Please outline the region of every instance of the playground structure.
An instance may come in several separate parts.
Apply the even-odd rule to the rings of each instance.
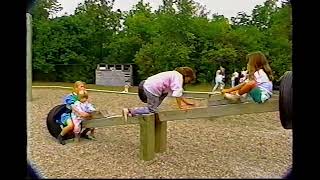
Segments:
[[[96,85],[111,86],[119,86],[132,85],[133,83],[133,69],[131,64],[99,64],[97,65],[96,74]]]
[[[92,128],[134,124],[140,124],[140,151],[139,158],[146,161],[154,159],[156,153],[166,152],[167,148],[167,121],[207,118],[213,118],[225,116],[247,114],[269,112],[279,111],[279,95],[274,94],[273,97],[263,104],[258,104],[250,101],[244,100],[238,103],[235,103],[225,99],[222,95],[208,92],[195,92],[187,91],[183,93],[185,97],[203,100],[207,101],[207,106],[190,109],[186,111],[179,110],[161,111],[159,113],[153,114],[141,115],[133,117],[128,117],[127,121],[125,121],[122,115],[107,117],[101,117],[86,121],[83,122],[83,128]],[[93,91],[124,94],[136,95],[136,93],[131,93],[117,92],[102,90],[86,89],[89,91]],[[58,86],[34,86],[34,87],[42,88],[53,87],[62,88]],[[72,87],[61,87],[68,89]]]
[[[131,124],[140,124],[140,157],[144,160],[149,160],[153,159],[156,153],[160,153],[166,151],[167,147],[167,121],[192,119],[197,118],[205,118],[218,117],[239,114],[279,111],[279,96],[274,95],[274,97],[264,104],[255,104],[251,102],[242,102],[239,104],[232,104],[221,98],[221,96],[214,96],[210,93],[196,92],[186,92],[186,96],[191,95],[195,98],[204,98],[208,100],[208,107],[195,108],[186,112],[180,111],[166,111],[148,115],[133,117],[129,118],[126,123],[122,117],[123,116],[113,117],[105,117],[91,120],[91,121],[84,122],[84,127],[104,127]],[[27,92],[28,110],[30,107],[29,103],[32,99],[32,87],[31,48],[31,39],[32,34],[31,27],[31,15],[27,13],[27,87]],[[123,94],[120,92],[110,92],[111,93],[118,93]],[[131,94],[135,95],[135,93],[125,93],[127,94]],[[103,90],[99,91],[103,93]]]
[[[185,95],[194,98],[204,98],[208,100],[208,107],[202,107],[191,109],[185,112],[177,110],[175,111],[165,111],[154,114],[145,115],[128,118],[128,121],[124,121],[122,116],[98,118],[83,122],[83,126],[87,128],[94,127],[103,127],[119,125],[134,124],[140,124],[140,158],[143,160],[152,160],[156,153],[160,153],[166,151],[167,147],[167,121],[192,119],[197,118],[211,118],[231,115],[268,112],[277,111],[279,110],[279,96],[275,95],[264,104],[256,104],[252,102],[242,102],[238,104],[233,104],[226,101],[219,95],[213,95],[212,93],[196,92],[185,92]],[[123,86],[129,83],[132,85],[132,66],[130,65],[128,69],[123,65],[117,66],[116,64],[113,69],[110,65],[104,66],[99,64],[96,71],[96,84],[100,85]],[[32,93],[31,86],[32,80],[31,55],[32,42],[31,19],[31,15],[27,13],[27,59],[26,57],[27,65],[27,102],[32,101]],[[128,94],[134,94],[136,93],[122,92]],[[28,109],[30,108],[30,104],[28,103]],[[111,79],[105,78],[111,76]],[[112,76],[115,74],[120,76]],[[103,79],[107,79],[104,83]]]

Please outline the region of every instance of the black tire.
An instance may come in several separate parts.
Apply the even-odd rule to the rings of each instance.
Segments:
[[[56,121],[56,119],[60,118],[62,114],[66,112],[70,112],[70,111],[66,106],[65,104],[61,104],[56,106],[49,111],[46,122],[47,126],[47,128],[49,132],[53,137],[57,138],[61,131],[62,130],[60,126]],[[72,133],[68,134],[67,133],[64,137],[64,139],[69,139],[74,137],[74,134]]]
[[[279,105],[280,117],[281,123],[284,129],[292,129],[292,125],[293,109],[292,98],[293,100],[292,87],[292,71],[287,71],[283,76],[280,83],[279,100]]]

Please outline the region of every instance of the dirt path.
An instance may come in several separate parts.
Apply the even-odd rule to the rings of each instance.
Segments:
[[[287,169],[291,167],[292,157],[292,132],[281,127],[278,112],[234,116],[212,119],[202,119],[168,122],[168,151],[162,154],[158,154],[154,160],[147,162],[142,161],[138,158],[139,150],[139,125],[130,125],[104,128],[100,128],[96,130],[97,141],[84,140],[78,144],[70,142],[63,146],[59,144],[51,137],[46,128],[45,119],[50,109],[61,102],[64,95],[68,94],[70,90],[44,89],[33,89],[32,117],[28,122],[28,157],[39,169],[44,176],[50,178],[278,178],[285,174]],[[110,114],[121,114],[121,108],[143,105],[137,96],[89,92],[93,102],[99,109],[108,110]],[[176,108],[174,99],[168,99],[161,105],[161,109],[169,109]]]

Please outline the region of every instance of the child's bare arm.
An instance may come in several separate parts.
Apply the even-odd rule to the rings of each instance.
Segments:
[[[187,98],[181,98],[182,102],[183,102],[188,105],[193,105],[191,106],[195,105],[195,103],[188,100],[185,99]]]
[[[222,92],[223,93],[228,93],[241,89],[241,87],[243,87],[246,83],[247,82],[242,82],[244,83],[239,84],[236,86],[232,88],[227,89],[223,89]]]
[[[90,116],[90,114],[85,112],[79,111],[77,108],[73,107],[72,108],[73,112],[80,116],[84,118],[86,118]]]
[[[183,109],[182,102],[182,98],[181,97],[177,97],[176,99],[177,103],[179,109]]]
[[[94,111],[91,113],[90,114],[93,119],[102,118],[104,117],[103,113],[99,111]]]

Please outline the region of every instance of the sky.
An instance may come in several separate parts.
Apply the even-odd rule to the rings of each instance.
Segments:
[[[217,13],[221,15],[223,15],[228,18],[234,17],[236,16],[238,12],[245,12],[245,13],[250,15],[252,10],[253,10],[256,5],[261,5],[266,1],[264,0],[195,0],[195,2],[199,2],[201,5],[205,5],[207,10],[207,11],[211,11],[211,15],[213,13]],[[60,16],[66,13],[69,15],[74,13],[75,8],[79,5],[77,4],[84,2],[84,0],[58,0],[58,1],[64,9],[56,15]],[[119,9],[122,11],[127,11],[131,9],[139,0],[115,0],[114,7],[115,9]],[[145,3],[149,2],[152,8],[152,10],[158,9],[159,5],[162,5],[162,0],[144,0]]]

